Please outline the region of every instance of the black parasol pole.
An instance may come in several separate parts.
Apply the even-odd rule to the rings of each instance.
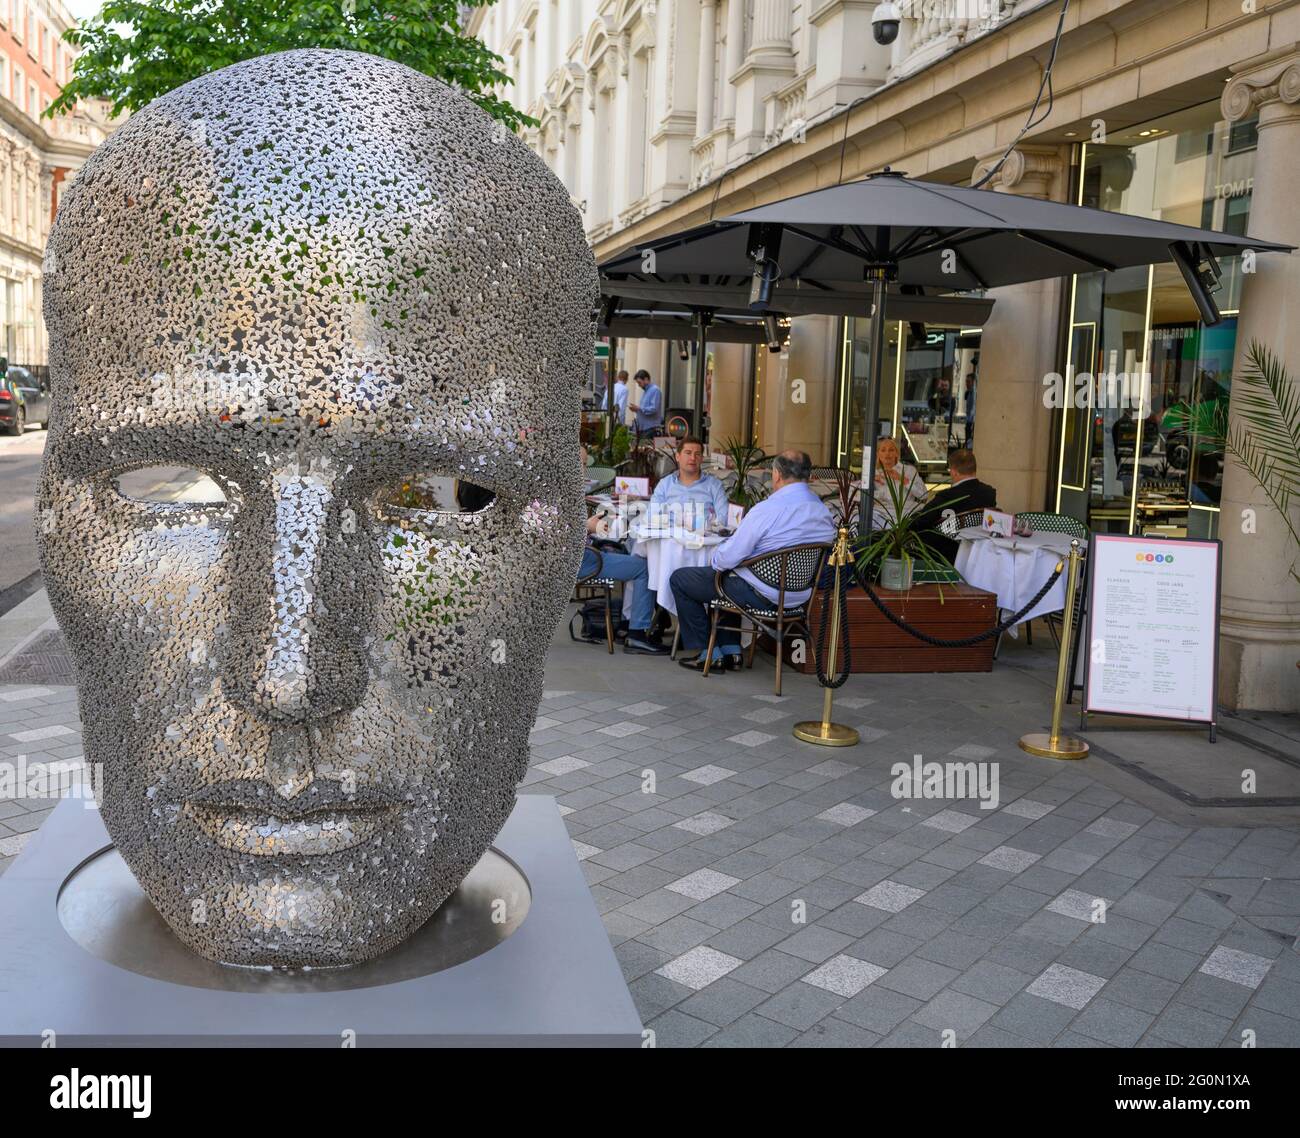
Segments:
[[[862,489],[860,495],[860,534],[866,539],[871,532],[874,509],[874,473],[879,422],[879,399],[884,363],[886,332],[885,312],[887,279],[892,275],[892,266],[874,265],[867,270],[867,277],[872,283],[873,302],[870,320],[870,350],[863,439]]]
[[[615,391],[617,338],[611,331],[608,337],[608,349],[606,387],[606,398],[607,420],[605,439],[606,447],[612,450],[613,438],[616,427],[615,423],[616,411]]]
[[[712,311],[707,309],[698,309],[695,315],[696,337],[696,368],[692,433],[697,438],[703,439],[703,424],[707,353],[707,329],[712,320]]]

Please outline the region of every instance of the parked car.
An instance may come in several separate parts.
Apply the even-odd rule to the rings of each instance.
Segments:
[[[0,428],[12,435],[21,435],[27,424],[37,424],[43,429],[48,429],[50,405],[49,396],[41,390],[37,380],[24,368],[10,365],[6,374],[0,377]]]

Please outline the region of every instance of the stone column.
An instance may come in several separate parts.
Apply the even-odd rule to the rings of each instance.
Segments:
[[[714,122],[713,112],[714,104],[716,35],[715,28],[717,0],[700,0],[699,66],[696,108],[696,138],[705,137],[713,130]]]
[[[722,114],[723,121],[729,123],[734,121],[736,110],[736,90],[731,79],[741,66],[744,34],[743,28],[744,0],[728,0],[726,48],[722,79],[723,85]]]
[[[13,143],[6,137],[0,136],[0,232],[12,236],[12,194],[11,175],[13,159]],[[1,289],[4,282],[0,282]]]
[[[28,168],[25,153],[21,152],[15,158],[15,187],[17,203],[16,207],[14,237],[20,241],[26,241],[30,207],[28,195]]]
[[[765,55],[785,56],[790,52],[790,27],[791,7],[788,0],[755,0],[753,23],[753,32],[749,55],[751,59]]]
[[[43,246],[49,231],[53,213],[53,181],[55,166],[41,162],[38,167],[39,175],[37,205],[37,244]]]
[[[33,245],[40,245],[40,195],[39,191],[41,162],[32,155],[27,161],[27,206],[28,210],[26,234],[28,242]]]
[[[999,507],[1010,512],[1043,509],[1052,466],[1050,451],[1051,412],[1044,399],[1043,377],[1057,370],[1057,322],[1062,281],[1053,279],[990,290],[995,304],[981,339],[976,400],[975,450],[981,480],[996,487]],[[1014,149],[993,179],[982,188],[1049,200],[1064,200],[1069,167],[1060,149],[1053,147],[1022,146]],[[972,180],[977,182],[1001,156],[1001,151],[978,162]]]
[[[790,40],[791,5],[788,0],[755,0],[751,44],[736,79],[734,132],[727,160],[735,161],[758,153],[762,148],[766,130],[766,98],[787,83],[795,73],[795,63]]]
[[[1283,521],[1252,477],[1232,459],[1226,461],[1218,532],[1223,544],[1219,702],[1232,709],[1300,711],[1300,588],[1288,571],[1300,558]],[[1230,68],[1234,75],[1222,94],[1223,118],[1235,123],[1257,111],[1260,121],[1249,225],[1250,235],[1300,246],[1300,211],[1296,207],[1296,186],[1300,184],[1300,50],[1294,45]],[[1288,369],[1297,384],[1300,377],[1300,253],[1258,255],[1255,272],[1246,276],[1238,321],[1234,376],[1241,376],[1252,339],[1268,347]],[[1229,409],[1230,426],[1237,423],[1237,387],[1235,383]],[[1300,531],[1300,506],[1292,506],[1291,524]]]

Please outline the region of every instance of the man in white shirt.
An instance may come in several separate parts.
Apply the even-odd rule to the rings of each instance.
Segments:
[[[813,544],[832,545],[837,531],[829,509],[807,485],[813,465],[807,453],[788,449],[773,459],[771,495],[751,508],[734,535],[714,550],[711,567],[691,567],[675,570],[670,579],[680,624],[682,645],[697,657],[683,656],[680,664],[702,671],[710,624],[707,602],[716,596],[714,571],[732,569],[742,561],[788,547]],[[752,608],[771,608],[778,600],[778,591],[760,581],[747,570],[741,569],[726,579],[725,590],[737,602]],[[722,662],[737,663],[740,657],[738,627],[720,625],[711,670]],[[811,590],[787,591],[785,599],[788,608],[806,603]]]
[[[629,394],[628,387],[628,374],[626,370],[620,370],[616,375],[614,387],[615,415],[614,419],[616,426],[625,424],[627,415]],[[601,410],[608,410],[608,388],[606,388],[602,397]]]
[[[717,525],[721,526],[726,524],[728,501],[725,488],[717,477],[703,472],[703,444],[700,439],[688,435],[677,443],[677,471],[660,480],[653,493],[650,505],[651,518],[670,525],[681,525],[689,529],[703,530],[708,522],[710,510]]]

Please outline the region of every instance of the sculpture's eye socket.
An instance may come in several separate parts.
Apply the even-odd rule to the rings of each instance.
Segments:
[[[495,492],[465,479],[425,474],[413,474],[382,490],[377,497],[377,506],[382,514],[396,518],[426,515],[441,517],[482,513],[490,509],[496,500]]]
[[[134,501],[149,504],[172,504],[198,506],[213,506],[225,504],[228,500],[221,486],[209,475],[195,468],[180,466],[153,465],[124,472],[113,477],[114,487],[120,495]]]

